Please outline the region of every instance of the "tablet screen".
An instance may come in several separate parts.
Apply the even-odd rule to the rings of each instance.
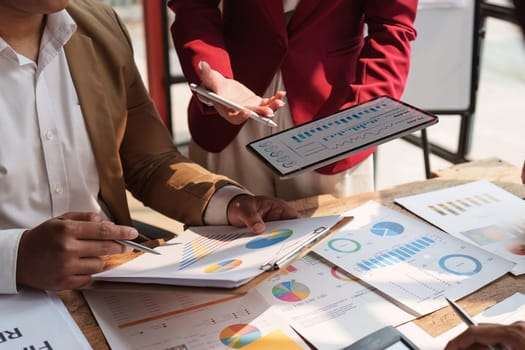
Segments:
[[[249,143],[246,147],[282,178],[290,177],[334,162],[351,154],[408,134],[438,122],[438,117],[418,109],[405,103],[386,96],[382,96],[338,112]]]

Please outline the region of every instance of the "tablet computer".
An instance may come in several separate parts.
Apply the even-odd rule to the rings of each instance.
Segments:
[[[251,142],[246,147],[278,175],[283,178],[291,177],[329,164],[346,157],[352,154],[403,136],[427,127],[438,122],[438,117],[415,107],[387,96],[381,96],[366,102],[318,119]]]

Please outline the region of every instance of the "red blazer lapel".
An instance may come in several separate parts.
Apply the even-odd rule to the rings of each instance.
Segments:
[[[282,0],[260,0],[258,1],[254,1],[253,4],[254,7],[259,7],[261,11],[260,12],[264,14],[269,24],[269,27],[274,29],[278,33],[284,37],[282,38],[287,38],[287,33],[284,13],[283,4]]]

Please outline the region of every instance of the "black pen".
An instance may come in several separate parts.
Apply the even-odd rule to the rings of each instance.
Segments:
[[[478,326],[478,324],[475,320],[471,318],[469,314],[456,303],[448,298],[446,296],[445,298],[454,311],[460,318],[463,322],[469,326]],[[503,346],[498,344],[499,345],[487,345],[487,347],[491,350],[506,350],[506,347]]]
[[[135,242],[127,240],[120,240],[118,239],[114,241],[122,245],[131,247],[137,250],[144,252],[153,253],[151,254],[161,255],[161,253],[150,248]]]

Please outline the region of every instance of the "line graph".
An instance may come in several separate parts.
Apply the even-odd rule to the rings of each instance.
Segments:
[[[247,147],[264,159],[276,170],[283,175],[319,165],[323,161],[336,160],[350,154],[407,134],[437,122],[437,117],[385,96],[384,96],[339,112],[253,142]]]

